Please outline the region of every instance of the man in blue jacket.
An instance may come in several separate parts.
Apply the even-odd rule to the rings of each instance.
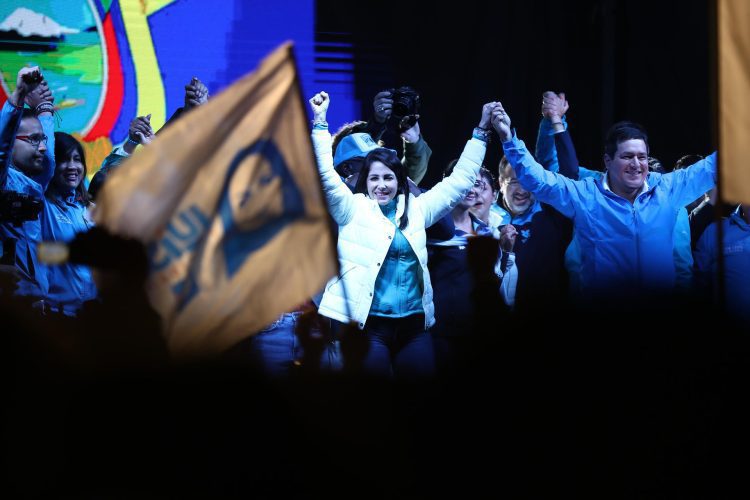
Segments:
[[[648,173],[648,138],[643,128],[631,122],[621,122],[613,126],[606,135],[604,160],[607,172],[603,178],[574,181],[546,170],[536,162],[523,143],[510,129],[510,119],[501,105],[493,114],[493,126],[500,137],[506,157],[514,168],[521,184],[541,201],[549,204],[571,219],[581,246],[582,266],[580,279],[582,292],[586,298],[602,298],[614,296],[628,296],[645,291],[656,292],[674,290],[675,270],[673,251],[673,233],[678,210],[715,185],[716,153],[684,170],[666,174]]]
[[[54,172],[54,140],[51,95],[37,67],[21,68],[17,77],[16,88],[0,110],[0,188],[32,196],[44,203],[44,192]],[[40,301],[47,296],[48,284],[45,272],[37,261],[36,244],[42,238],[39,218],[16,225],[10,222],[0,223],[0,240],[4,243],[8,241],[15,241],[15,260],[14,265],[18,279],[16,295],[43,305]],[[24,103],[32,107],[24,109]]]

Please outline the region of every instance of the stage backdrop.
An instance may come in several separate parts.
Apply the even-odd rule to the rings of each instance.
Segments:
[[[304,96],[312,95],[326,86],[335,87],[332,126],[353,119],[359,108],[346,84],[330,82],[330,68],[315,62],[315,0],[32,0],[3,0],[0,4],[0,69],[1,73],[0,104],[13,92],[17,70],[24,65],[39,65],[53,90],[58,116],[58,129],[73,134],[84,142],[91,177],[114,145],[126,140],[129,122],[136,116],[149,114],[156,131],[182,103],[185,84],[194,76],[202,79],[213,96],[255,67],[260,60],[284,40],[293,40]]]

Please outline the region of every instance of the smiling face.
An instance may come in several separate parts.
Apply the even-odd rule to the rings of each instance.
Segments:
[[[518,215],[524,213],[531,207],[535,200],[534,196],[523,188],[517,180],[514,172],[510,169],[509,175],[502,181],[501,190],[506,208],[514,215]]]
[[[630,139],[619,143],[613,157],[605,155],[604,159],[608,174],[608,180],[611,190],[615,193],[629,199],[634,199],[635,195],[641,190],[648,175],[648,149],[644,141],[640,139]]]
[[[367,178],[367,192],[369,197],[377,201],[380,205],[384,205],[391,201],[397,194],[398,186],[396,175],[393,171],[380,161],[374,161],[370,166]]]
[[[82,159],[78,151],[74,148],[62,161],[58,161],[52,182],[57,189],[63,192],[73,190],[81,183],[83,179],[84,169]]]
[[[474,203],[471,209],[473,214],[479,219],[485,223],[489,223],[489,215],[492,204],[497,200],[497,191],[492,190],[492,179],[482,175],[481,178],[484,182],[483,186],[476,187],[472,190],[476,192]]]

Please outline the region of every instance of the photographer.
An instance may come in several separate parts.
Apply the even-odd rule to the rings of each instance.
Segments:
[[[4,253],[2,261],[5,266],[13,266],[18,280],[14,293],[18,296],[27,297],[39,307],[43,307],[48,288],[46,274],[37,261],[36,244],[41,238],[39,215],[44,198],[44,192],[52,177],[54,168],[53,101],[52,95],[38,67],[21,68],[17,75],[16,88],[0,111],[0,183],[4,199],[24,197],[19,214],[0,213],[0,239],[3,243]],[[11,291],[6,288],[1,291],[6,294]],[[24,102],[31,108],[24,108]],[[2,281],[7,286],[7,279]]]
[[[403,142],[403,153],[401,162],[407,173],[408,178],[413,182],[412,192],[418,194],[416,186],[424,178],[432,151],[422,137],[418,121],[419,95],[408,87],[381,91],[375,95],[373,102],[373,118],[368,122],[360,121],[348,123],[339,128],[333,138],[334,165],[336,170],[349,186],[353,187],[356,183],[359,172],[364,162],[364,157],[377,146],[374,141],[380,141],[385,132],[389,128],[398,132]]]

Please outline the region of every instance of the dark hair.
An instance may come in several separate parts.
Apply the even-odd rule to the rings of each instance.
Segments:
[[[480,169],[480,174],[485,180],[490,187],[493,192],[499,190],[499,186],[498,182],[495,177],[490,170],[482,166]]]
[[[383,148],[378,148],[373,150],[365,157],[365,161],[354,188],[354,193],[361,193],[369,196],[367,188],[367,180],[371,166],[374,162],[379,161],[394,172],[397,182],[397,195],[402,194],[405,196],[405,200],[404,211],[400,219],[399,229],[403,230],[408,226],[409,190],[406,171],[394,150]]]
[[[705,158],[701,155],[695,154],[689,154],[683,156],[677,160],[674,166],[673,170],[677,170],[686,168],[690,166]]]
[[[648,156],[648,168],[650,172],[666,173],[666,171],[661,162],[661,161],[654,157]]]
[[[628,140],[640,139],[645,143],[648,153],[649,147],[647,134],[644,128],[640,125],[636,123],[628,121],[621,121],[613,125],[606,134],[604,152],[609,158],[613,159],[618,146],[621,143]]]
[[[91,199],[86,189],[84,180],[87,175],[87,168],[84,149],[79,141],[69,134],[62,132],[55,132],[55,163],[59,164],[70,159],[75,151],[78,153],[81,159],[81,163],[83,167],[83,176],[81,181],[75,189],[76,193],[76,200],[80,202],[85,206],[90,205]]]

